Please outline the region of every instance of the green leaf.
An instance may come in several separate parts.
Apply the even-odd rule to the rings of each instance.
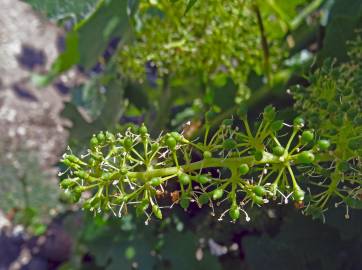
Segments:
[[[185,12],[186,15],[190,10],[196,3],[198,0],[188,0]]]
[[[80,52],[78,46],[79,39],[79,35],[78,32],[72,31],[67,34],[66,39],[66,47],[64,52],[60,54],[53,64],[51,69],[53,74],[59,74],[67,70],[73,66],[74,64],[79,62],[80,58]]]
[[[60,20],[66,18],[66,17],[74,19],[74,18],[79,19],[87,15],[97,4],[98,0],[75,0],[77,1],[71,0],[27,0],[25,1],[35,9],[46,15],[49,18],[53,20]]]
[[[127,1],[112,0],[108,1],[103,0],[99,2],[96,10],[90,15],[75,26],[73,30],[66,34],[66,47],[64,52],[60,54],[53,64],[49,73],[46,78],[36,77],[33,80],[44,85],[48,84],[57,76],[63,72],[78,64],[84,68],[89,69],[95,65],[103,51],[106,49],[109,42],[112,38],[120,37],[127,27],[128,23],[127,6]],[[95,39],[95,33],[97,33],[97,38]]]

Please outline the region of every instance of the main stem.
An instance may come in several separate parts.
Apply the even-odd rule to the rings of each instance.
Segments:
[[[242,164],[247,164],[251,166],[257,164],[276,163],[280,163],[279,159],[270,153],[264,152],[262,160],[258,161],[255,160],[254,156],[239,157],[225,158],[210,158],[188,164],[185,164],[178,167],[172,167],[156,169],[150,169],[145,171],[139,172],[129,172],[127,176],[131,178],[144,179],[149,179],[153,177],[161,177],[170,175],[174,175],[180,172],[189,172],[198,170],[206,168],[220,168],[220,167],[232,169],[238,168]]]

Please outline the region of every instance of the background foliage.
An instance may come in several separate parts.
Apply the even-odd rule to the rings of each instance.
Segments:
[[[211,108],[220,113],[211,123],[217,127],[222,120],[233,115],[242,103],[248,106],[251,120],[260,121],[260,114],[264,105],[273,104],[279,110],[278,117],[290,123],[297,114],[304,114],[309,126],[324,138],[331,139],[334,162],[332,168],[322,166],[317,174],[333,178],[344,179],[340,187],[347,186],[345,204],[335,208],[333,204],[341,201],[333,196],[327,207],[309,209],[312,216],[304,216],[293,206],[271,205],[251,210],[251,222],[219,222],[206,211],[193,206],[186,212],[178,208],[167,212],[163,221],[153,221],[147,226],[132,213],[122,220],[109,216],[94,216],[70,207],[65,196],[61,196],[61,201],[71,210],[59,215],[57,220],[73,238],[72,254],[59,269],[141,269],[362,269],[358,254],[362,248],[361,229],[362,217],[360,212],[348,208],[361,208],[361,90],[361,52],[360,29],[362,25],[362,2],[352,0],[299,0],[233,1],[153,0],[50,1],[28,0],[31,6],[67,30],[64,49],[47,74],[35,74],[33,80],[37,85],[55,84],[61,75],[76,69],[86,78],[82,83],[72,86],[69,102],[65,103],[62,115],[73,123],[68,141],[73,152],[79,153],[87,147],[91,135],[101,130],[121,131],[131,124],[147,123],[155,137],[163,130],[183,130],[190,139],[202,135],[204,113]],[[16,203],[8,199],[0,205],[6,211],[10,208],[21,206],[26,198]],[[0,185],[6,181],[9,168],[5,165],[0,177]],[[34,178],[32,170],[27,170],[27,175],[36,182],[46,176],[38,173]],[[37,209],[38,197],[28,199]],[[52,193],[52,187],[35,195]],[[18,183],[10,188],[18,192],[21,188]],[[183,124],[188,121],[192,124],[186,128]],[[350,220],[343,218],[347,212]]]

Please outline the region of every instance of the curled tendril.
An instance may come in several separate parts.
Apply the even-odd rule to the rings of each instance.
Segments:
[[[271,105],[264,109],[262,120],[255,130],[250,129],[246,114],[241,112],[239,117],[243,125],[238,127],[233,119],[226,119],[211,137],[209,122],[212,112],[206,115],[206,132],[202,142],[190,141],[178,132],[168,133],[155,139],[150,138],[145,124],[135,129],[130,128],[122,134],[113,134],[109,132],[101,132],[93,136],[86,154],[78,157],[70,153],[64,155],[62,161],[68,168],[66,172],[68,178],[62,180],[60,185],[70,196],[73,202],[81,201],[84,208],[96,213],[108,211],[119,217],[127,213],[129,207],[136,207],[136,213],[147,215],[147,223],[152,215],[162,220],[162,208],[172,208],[174,204],[178,204],[186,210],[192,202],[201,207],[208,204],[212,209],[222,203],[227,203],[227,210],[220,216],[221,220],[227,212],[232,220],[238,220],[242,212],[248,222],[250,218],[245,210],[246,205],[262,205],[277,199],[286,204],[290,199],[302,204],[305,198],[305,193],[298,182],[298,167],[313,169],[328,156],[325,148],[321,149],[312,131],[304,131],[304,120],[298,116],[292,125],[285,124],[280,120],[276,120],[276,111]],[[290,135],[284,146],[280,140],[279,132],[285,135],[285,128],[291,129]],[[202,159],[198,161],[193,161],[190,154],[199,152]],[[224,169],[217,175],[211,173],[210,168]]]

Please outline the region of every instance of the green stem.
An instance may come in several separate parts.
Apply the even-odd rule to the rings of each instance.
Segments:
[[[133,178],[144,179],[148,179],[154,177],[159,177],[171,175],[176,174],[180,171],[186,172],[190,172],[201,169],[206,168],[218,168],[222,167],[231,169],[239,166],[244,163],[251,165],[256,164],[276,163],[280,163],[278,158],[269,153],[265,152],[261,161],[255,161],[254,156],[239,157],[227,158],[211,158],[192,163],[179,166],[165,168],[153,169],[147,171],[139,172],[129,172],[127,177]]]

